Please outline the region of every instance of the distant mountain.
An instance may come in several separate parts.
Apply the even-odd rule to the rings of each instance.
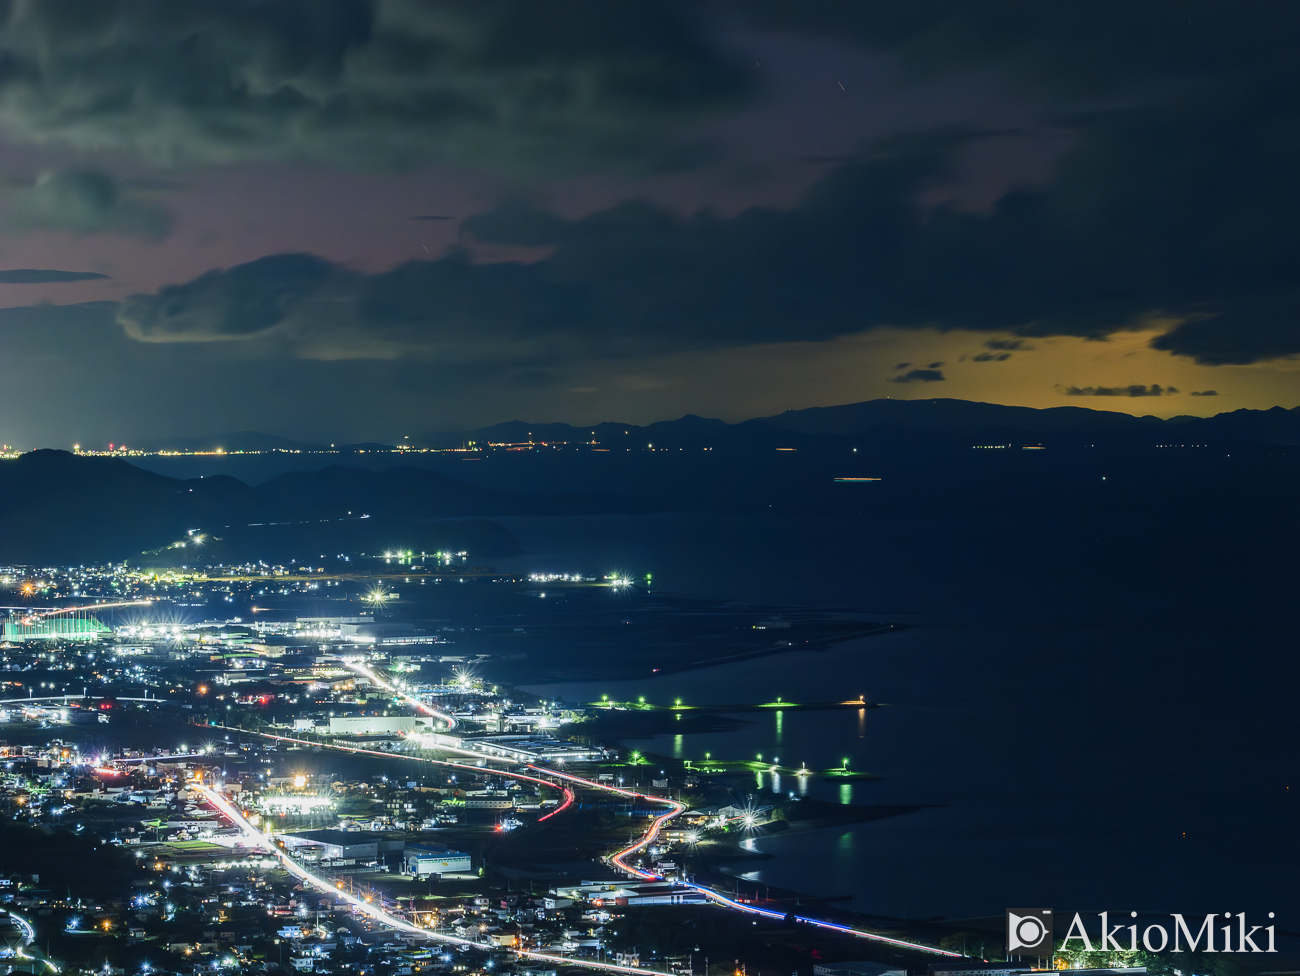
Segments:
[[[183,437],[161,438],[128,443],[129,447],[144,451],[215,451],[219,449],[227,452],[280,450],[293,451],[328,450],[329,444],[323,445],[252,431],[238,431],[199,437]]]
[[[252,521],[264,507],[253,490],[235,479],[221,476],[183,482],[139,469],[120,459],[77,456],[63,451],[40,450],[0,463],[0,558],[8,563],[49,565],[116,560],[184,538],[187,530],[236,521]]]
[[[1205,440],[1250,442],[1263,444],[1300,445],[1300,407],[1289,409],[1275,407],[1267,410],[1240,409],[1206,418],[1194,417],[1175,417],[1164,423],[1170,428],[1176,427],[1182,439],[1191,436]]]
[[[608,422],[585,427],[577,427],[561,423],[533,424],[517,421],[507,422],[461,435],[461,440],[487,444],[513,444],[566,442],[572,445],[588,443],[610,450],[628,449],[639,450],[654,446],[662,448],[749,447],[769,449],[776,446],[788,446],[804,441],[795,432],[782,429],[765,421],[755,420],[732,424],[719,420],[688,414],[676,420],[658,422],[645,426]]]
[[[343,454],[373,451],[391,451],[395,449],[394,445],[379,442],[337,443],[320,443],[303,441],[254,431],[237,431],[228,433],[196,437],[183,436],[128,442],[129,448],[149,452],[167,451],[200,452],[276,451],[299,452],[336,451]]]
[[[1038,432],[1059,431],[1092,432],[1120,430],[1150,429],[1166,422],[1151,416],[1137,417],[1124,413],[1069,406],[1042,409],[941,398],[924,400],[879,399],[837,406],[791,410],[775,416],[760,418],[761,422],[785,429],[813,435],[844,436],[858,434],[882,427],[951,432],[972,432],[994,428],[1002,428]]]
[[[952,433],[970,433],[998,429],[1036,433],[1137,434],[1186,440],[1189,436],[1259,443],[1300,444],[1300,408],[1241,409],[1206,418],[1183,416],[1167,419],[1071,406],[1041,409],[940,398],[925,400],[881,399],[831,407],[791,410],[759,421],[810,435],[851,436],[885,428]]]
[[[143,559],[151,565],[198,564],[264,559],[273,561],[378,551],[396,547],[428,551],[453,548],[482,557],[515,554],[519,545],[500,525],[481,519],[484,515],[598,513],[647,510],[609,495],[522,495],[471,486],[431,471],[400,468],[376,472],[335,467],[318,472],[286,475],[254,488],[226,475],[181,481],[145,471],[121,459],[79,456],[62,451],[40,450],[0,463],[0,563],[51,565]],[[206,537],[204,545],[174,545],[190,538],[191,530]]]
[[[1300,409],[1238,410],[1206,418],[1180,416],[1168,420],[1068,405],[1043,409],[940,398],[921,400],[880,399],[842,405],[795,410],[734,424],[693,415],[643,426],[607,422],[582,428],[560,423],[532,424],[516,420],[456,436],[460,440],[501,443],[598,441],[606,449],[660,447],[756,449],[811,446],[820,441],[913,433],[941,438],[1008,435],[1081,435],[1144,442],[1192,442],[1196,440],[1300,445]]]
[[[1207,418],[1160,419],[1071,406],[1041,410],[947,399],[882,400],[797,411],[733,424],[692,415],[644,426],[608,422],[592,426],[509,422],[463,435],[462,439],[539,448],[478,454],[469,465],[462,454],[374,454],[385,445],[360,445],[331,467],[284,474],[253,486],[223,475],[183,481],[142,470],[123,460],[38,450],[0,463],[0,563],[44,565],[128,559],[191,562],[314,559],[391,549],[463,549],[486,558],[518,552],[518,542],[493,517],[636,515],[672,511],[910,518],[923,525],[942,518],[974,531],[989,518],[1052,517],[1063,511],[1091,526],[1153,513],[1192,524],[1209,512],[1233,518],[1288,520],[1300,461],[1300,410],[1238,410]],[[223,443],[257,449],[299,443],[247,432]],[[208,537],[205,548],[175,547],[191,529]],[[304,469],[337,458],[301,458]],[[560,451],[539,446],[563,441]]]
[[[801,409],[735,423],[689,414],[677,419],[642,425],[609,421],[587,426],[509,421],[474,430],[425,435],[416,442],[422,446],[460,446],[471,441],[484,444],[590,443],[606,450],[643,449],[647,447],[753,449],[812,446],[821,441],[868,436],[887,437],[910,432],[942,438],[1005,435],[1085,435],[1141,442],[1204,441],[1300,445],[1300,409],[1237,410],[1206,418],[1185,416],[1164,419],[1070,405],[1043,409],[943,398],[919,400],[879,399],[834,406]],[[346,454],[394,451],[394,445],[378,442],[318,444],[248,430],[206,437],[161,439],[130,444],[143,450],[337,451]]]

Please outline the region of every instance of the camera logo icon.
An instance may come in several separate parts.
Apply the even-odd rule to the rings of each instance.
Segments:
[[[1050,955],[1054,949],[1053,930],[1053,918],[1051,909],[1008,909],[1006,913],[1007,933],[1007,952],[1029,955]]]

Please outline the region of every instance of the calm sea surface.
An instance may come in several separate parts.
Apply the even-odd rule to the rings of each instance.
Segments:
[[[912,629],[815,652],[795,652],[635,682],[590,682],[533,689],[579,701],[638,695],[695,704],[845,699],[863,694],[880,709],[739,714],[744,725],[730,732],[628,740],[627,747],[689,759],[778,757],[782,764],[827,768],[843,760],[882,779],[838,785],[814,781],[806,787],[814,796],[854,804],[926,804],[922,811],[839,830],[772,836],[753,843],[774,859],[735,866],[741,877],[821,895],[849,896],[856,910],[907,917],[989,915],[1020,903],[1083,910],[1278,912],[1284,928],[1300,928],[1300,902],[1293,883],[1300,865],[1300,765],[1294,760],[1300,725],[1294,705],[1296,633],[1283,608],[1225,606],[1211,581],[1172,600],[1169,569],[1155,570],[1143,605],[1141,565],[1119,566],[1100,579],[1011,560],[978,572],[979,554],[936,554],[929,560],[871,544],[869,528],[831,533],[815,520],[759,526],[663,517],[637,520],[505,520],[532,554],[518,561],[532,568],[590,568],[597,555],[637,570],[648,566],[676,592],[741,599],[906,608]],[[755,802],[800,788],[765,776],[752,785]]]

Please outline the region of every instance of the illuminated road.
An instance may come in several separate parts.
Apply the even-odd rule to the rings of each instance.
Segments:
[[[651,825],[638,841],[612,855],[608,856],[607,860],[619,869],[643,880],[660,880],[658,876],[628,865],[625,859],[648,847],[658,836],[664,825],[686,809],[685,805],[675,800],[635,792],[585,779],[574,775],[529,764],[529,768],[548,773],[568,781],[630,798],[643,799],[670,806],[670,811],[654,819]]]
[[[355,662],[340,658],[344,666],[384,688],[424,713],[447,723],[447,730],[455,729],[458,721],[449,714],[440,711],[409,695],[390,682],[380,677],[365,665]]]
[[[133,606],[151,606],[155,601],[151,599],[141,599],[143,600],[124,601],[109,603],[101,603],[76,607],[57,608],[33,613],[33,617],[45,618],[59,614],[87,611],[95,611],[105,609]]]
[[[40,962],[52,973],[60,974],[61,970],[38,950],[33,950],[38,954],[34,956],[26,955],[22,948],[31,946],[35,939],[34,927],[30,921],[23,917],[16,914],[10,910],[5,916],[18,926],[22,932],[21,945],[17,946],[10,945],[0,954],[0,958],[18,959],[27,962]]]
[[[655,840],[665,824],[685,810],[685,806],[676,800],[626,790],[542,767],[530,766],[530,768],[549,773],[571,782],[633,798],[643,799],[670,806],[670,810],[654,820],[639,840],[607,858],[610,863],[640,880],[663,880],[658,876],[629,865],[626,859],[649,846]],[[850,927],[809,917],[792,916],[798,921],[832,931],[894,946],[954,958],[964,958],[962,954],[863,931]],[[690,882],[681,882],[683,886],[702,894],[715,903],[731,909],[782,921],[788,913],[758,907],[749,903],[740,902],[710,888]]]
[[[667,822],[679,815],[686,809],[679,801],[624,789],[545,767],[530,764],[528,768],[562,780],[624,797],[642,799],[670,807],[668,812],[654,819],[648,829],[636,842],[608,857],[609,863],[641,880],[661,880],[659,876],[629,865],[625,860],[652,844]],[[960,953],[864,931],[819,919],[795,915],[797,921],[830,931],[888,945],[951,958],[966,958]],[[470,770],[482,774],[484,768],[455,762],[309,741],[263,733],[251,733],[264,737],[385,758],[401,758]],[[733,910],[782,921],[787,913],[738,901],[708,887],[691,882],[682,882],[683,886],[698,892],[716,904]],[[553,788],[561,788],[557,783],[503,770],[493,770],[494,774],[543,783]],[[566,789],[566,803],[547,816],[553,816],[571,804],[574,794]],[[644,973],[650,970],[625,970]]]
[[[490,951],[494,946],[420,927],[388,913],[370,901],[342,890],[336,883],[305,868],[250,822],[219,792],[206,785],[196,782],[189,785],[238,828],[246,839],[279,859],[287,871],[305,883],[351,906],[357,911],[394,930],[438,942]],[[510,949],[512,953],[521,957],[604,971],[637,974],[655,974],[655,970],[623,966],[520,949]],[[528,779],[519,774],[506,774]]]
[[[7,917],[15,923],[23,932],[22,940],[24,945],[30,945],[34,940],[35,936],[33,927],[30,921],[21,916],[9,911]]]
[[[567,807],[572,801],[572,791],[561,784],[550,780],[515,772],[446,760],[441,760],[398,752],[390,752],[321,742],[293,737],[240,729],[236,727],[215,725],[200,727],[221,729],[286,742],[387,759],[399,759],[433,764],[479,774],[487,772],[500,776],[538,784],[562,792],[566,797],[566,801],[552,815]],[[453,750],[467,753],[480,758],[488,758],[470,750]]]
[[[89,698],[93,700],[104,700],[106,696],[90,696],[75,694],[65,694],[53,696],[39,696],[11,699],[0,699],[0,705],[29,703],[34,702],[60,702],[66,705],[74,701],[83,701]],[[148,702],[156,704],[164,703],[166,699],[157,698],[116,696],[112,696],[111,700],[122,701]]]

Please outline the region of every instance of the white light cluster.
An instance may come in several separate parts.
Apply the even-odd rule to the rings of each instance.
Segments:
[[[260,797],[257,804],[259,808],[268,813],[304,813],[333,807],[333,800],[328,797],[307,795],[278,795]]]

